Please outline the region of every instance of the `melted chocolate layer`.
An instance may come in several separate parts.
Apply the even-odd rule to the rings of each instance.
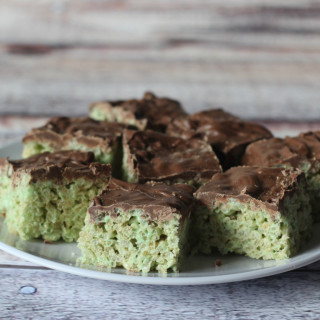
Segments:
[[[296,191],[296,182],[301,179],[304,180],[304,176],[300,170],[277,168],[255,167],[234,167],[221,174],[217,174],[206,184],[197,190],[195,197],[206,206],[210,208],[221,202],[226,203],[230,198],[234,198],[244,202],[252,201],[257,208],[266,208],[271,214],[281,209],[281,203],[285,196]]]
[[[72,151],[59,151],[61,152],[51,153],[46,152],[21,160],[16,160],[0,159],[0,171],[5,170],[7,173],[12,170],[12,179],[15,180],[25,173],[31,176],[30,182],[35,182],[39,180],[53,180],[58,183],[64,179],[71,180],[79,178],[84,178],[92,180],[103,179],[107,182],[109,181],[111,174],[111,166],[94,162],[94,154],[90,152]]]
[[[107,215],[113,217],[117,217],[117,208],[125,211],[136,210],[143,210],[143,217],[147,217],[152,221],[158,221],[160,222],[167,221],[173,218],[175,214],[179,214],[181,222],[189,218],[194,201],[192,194],[194,190],[191,186],[179,184],[171,185],[160,183],[148,183],[144,185],[130,184],[113,178],[108,186],[99,196],[95,197],[88,210],[92,223],[98,223]]]
[[[189,115],[180,117],[173,120],[168,126],[166,132],[167,133],[173,136],[181,137],[185,139],[189,139],[193,137],[197,134],[198,129],[202,128],[202,131],[206,130],[205,127],[206,126],[210,127],[214,123],[222,121],[241,121],[241,119],[227,112],[222,109],[210,109]]]
[[[45,142],[49,143],[55,150],[59,150],[69,143],[72,140],[76,140],[78,143],[83,144],[89,147],[98,147],[104,150],[108,148],[121,138],[123,130],[130,127],[123,124],[98,121],[88,118],[78,118],[56,117],[49,120],[43,127],[32,129],[23,139],[23,143],[26,143],[34,141]]]
[[[196,138],[202,139],[209,143],[217,154],[224,168],[228,168],[240,164],[241,158],[248,144],[261,139],[272,137],[271,132],[261,125],[244,121],[220,109],[215,109],[201,112],[182,118],[177,119],[168,127],[167,132],[168,134],[181,137],[185,139]]]
[[[299,168],[306,163],[313,164],[320,161],[320,136],[319,132],[309,132],[305,133],[301,133],[299,136],[293,137],[287,137],[283,139],[279,138],[274,138],[260,141],[250,144],[247,148],[242,160],[243,165],[273,166],[282,164],[294,167]]]
[[[300,155],[304,155],[303,153],[305,149],[308,149],[306,156],[310,159],[320,159],[320,131],[314,131],[316,132],[312,132],[300,133],[297,137],[291,138],[287,137],[286,139],[288,144],[290,145],[293,151]],[[296,141],[300,141],[300,145],[296,142]],[[292,140],[294,140],[293,144]]]
[[[90,111],[94,108],[98,108],[102,110],[112,110],[112,108],[116,108],[121,109],[124,119],[122,119],[122,123],[132,123],[132,119],[139,120],[138,129],[144,130],[145,129],[150,129],[163,132],[171,121],[175,118],[188,115],[178,101],[167,98],[160,98],[147,91],[142,99],[134,99],[123,101],[109,101],[93,103],[90,107]],[[112,119],[110,119],[114,121],[117,119]],[[112,115],[109,116],[112,118]]]
[[[184,140],[180,138],[172,137],[165,134],[152,131],[140,131],[124,130],[123,146],[129,150],[129,157],[128,165],[134,168],[138,176],[139,182],[143,183],[147,181],[173,181],[182,180],[186,181],[193,180],[199,183],[204,182],[211,178],[214,174],[222,171],[218,159],[207,143],[201,140],[197,139]]]

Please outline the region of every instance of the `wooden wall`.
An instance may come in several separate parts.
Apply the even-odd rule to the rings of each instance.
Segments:
[[[313,121],[320,119],[320,1],[294,0],[279,1],[273,0],[230,0],[226,1],[192,0],[108,0],[104,1],[62,0],[31,1],[19,0],[0,0],[0,115],[49,115],[60,114],[77,115],[86,113],[88,104],[93,100],[138,97],[146,90],[153,90],[160,95],[167,95],[181,100],[190,113],[205,108],[221,106],[243,117],[254,119]]]

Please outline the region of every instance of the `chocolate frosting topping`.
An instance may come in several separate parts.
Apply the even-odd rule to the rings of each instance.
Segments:
[[[102,121],[97,121],[86,117],[82,118],[55,117],[50,119],[43,127],[32,129],[23,139],[23,143],[27,143],[31,141],[46,141],[51,143],[55,150],[60,150],[63,146],[68,144],[71,140],[75,139],[79,143],[87,145],[89,147],[94,147],[98,146],[103,149],[105,149],[121,138],[123,130],[130,127],[126,125],[118,123],[113,123]]]
[[[40,180],[53,180],[57,183],[63,179],[72,180],[78,178],[84,178],[93,180],[98,179],[105,179],[106,183],[109,181],[111,174],[111,166],[94,162],[94,154],[90,152],[72,151],[62,151],[58,152],[52,153],[47,152],[40,154],[38,154],[28,158],[20,160],[16,160],[0,159],[0,171],[5,170],[8,172],[12,170],[12,176],[13,180],[18,179],[20,175],[25,173],[30,174],[31,178],[30,182],[34,182]]]
[[[247,148],[242,160],[242,165],[274,166],[282,164],[298,168],[307,162],[311,165],[320,160],[320,141],[318,132],[308,132],[306,133],[301,133],[298,137],[275,138],[263,140],[250,144]]]
[[[267,167],[280,165],[281,164],[289,166],[298,167],[300,166],[305,158],[299,156],[295,153],[291,151],[290,147],[286,144],[284,139],[278,138],[267,139],[258,141],[253,143],[248,146],[242,159],[242,164],[249,166],[263,166]]]
[[[162,98],[156,97],[152,92],[145,92],[143,99],[134,99],[123,101],[108,101],[95,103],[90,106],[90,111],[94,108],[108,109],[113,108],[121,108],[124,114],[126,115],[123,121],[125,123],[130,119],[134,119],[141,120],[138,129],[150,129],[158,131],[164,131],[169,123],[175,118],[187,115],[180,103],[178,101],[167,98]]]
[[[173,120],[168,126],[166,132],[167,133],[173,136],[178,136],[183,138],[188,139],[196,135],[199,128],[212,125],[214,123],[222,121],[241,121],[241,119],[227,112],[222,109],[211,109],[188,115],[180,117]]]
[[[296,169],[273,168],[259,167],[234,167],[221,174],[217,174],[207,183],[197,190],[195,197],[202,203],[208,207],[212,207],[219,202],[227,202],[230,198],[234,198],[244,202],[251,201],[258,208],[265,208],[271,213],[280,209],[281,203],[285,195],[296,191],[296,181],[305,178],[300,170]]]
[[[145,114],[149,124],[148,127],[150,129],[156,130],[164,132],[168,124],[174,119],[182,116],[186,116],[187,114],[183,109],[181,105],[178,101],[167,98],[157,98],[154,94],[150,92],[145,92],[143,99],[145,105],[142,109],[144,114]]]
[[[177,119],[173,121],[172,125],[168,126],[167,133],[174,136],[179,136],[185,139],[188,139],[196,137],[204,140],[211,145],[213,149],[217,154],[224,168],[237,165],[239,164],[245,148],[248,144],[261,139],[272,137],[271,132],[261,125],[254,123],[244,121],[220,109],[213,109],[191,115],[187,117]]]
[[[292,150],[301,156],[306,155],[308,159],[320,159],[320,133],[319,131],[316,131],[312,132],[301,133],[296,137],[293,138],[287,137],[286,138],[287,143],[291,146]],[[299,145],[297,141],[301,143]],[[294,140],[294,142],[291,141]]]
[[[133,161],[135,169],[138,175],[139,182],[154,181],[161,181],[165,180],[176,181],[180,179],[185,181],[189,180],[193,180],[197,182],[203,182],[209,179],[216,173],[222,171],[218,159],[207,143],[201,140],[197,139],[184,140],[180,138],[172,137],[165,134],[152,131],[140,131],[124,130],[124,148],[128,148],[130,156],[129,161]]]
[[[190,215],[194,200],[192,194],[194,190],[191,186],[182,184],[168,185],[161,183],[148,183],[144,185],[130,184],[123,181],[112,179],[107,187],[99,196],[95,197],[88,210],[92,222],[100,222],[106,214],[112,217],[117,216],[116,209],[121,209],[126,211],[133,210],[143,210],[143,216],[147,217],[152,221],[167,221],[173,218],[175,214],[179,214],[181,222],[188,218]]]

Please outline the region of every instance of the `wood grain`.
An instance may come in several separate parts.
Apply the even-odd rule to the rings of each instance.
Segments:
[[[319,298],[320,272],[293,272],[268,278],[237,283],[202,286],[175,287],[123,284],[83,278],[55,271],[41,270],[26,270],[0,269],[0,275],[2,280],[0,297],[1,317],[5,318],[26,319],[157,319],[160,317],[166,319],[269,319],[319,319],[320,315]],[[38,291],[32,295],[24,295],[19,292],[19,287],[32,284]]]
[[[181,100],[189,112],[222,105],[228,110],[246,118],[312,120],[320,120],[320,82],[319,78],[320,64],[320,5],[313,1],[254,1],[164,1],[97,1],[71,0],[66,3],[52,0],[27,3],[21,0],[0,1],[0,114],[20,114],[45,115],[62,114],[86,114],[88,104],[94,100],[139,97],[146,90],[153,90],[160,95],[168,95]]]
[[[14,255],[9,254],[2,250],[0,250],[0,268],[2,268],[8,266],[13,266],[11,267],[20,266],[36,266],[36,265],[14,256]]]
[[[21,140],[24,134],[33,128],[38,127],[44,125],[48,118],[46,117],[42,117],[10,116],[0,116],[0,147],[8,144],[14,142]]]

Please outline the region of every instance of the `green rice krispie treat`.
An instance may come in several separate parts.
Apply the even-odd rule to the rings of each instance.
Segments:
[[[169,184],[176,183],[185,183],[198,186],[206,182],[216,173],[221,171],[219,161],[215,154],[207,143],[199,139],[194,139],[186,140],[150,130],[142,131],[125,130],[123,134],[123,179],[129,182],[140,183],[144,183],[148,181],[161,181]]]
[[[93,103],[90,107],[90,117],[97,120],[123,123],[135,126],[139,130],[151,129],[154,130],[164,132],[169,123],[175,118],[186,115],[186,113],[179,102],[168,98],[161,98],[157,97],[152,93],[146,92],[142,99],[134,99],[123,101],[105,101]]]
[[[43,127],[33,129],[23,137],[24,148],[23,153],[24,158],[44,152],[53,152],[63,150],[74,150],[89,151],[94,153],[96,162],[112,164],[113,172],[115,176],[121,176],[121,166],[122,152],[121,141],[123,129],[129,127],[125,125],[116,123],[110,123],[102,121],[98,121],[88,118],[78,118],[56,117],[49,120]]]
[[[68,242],[77,240],[80,231],[84,224],[84,220],[87,209],[93,198],[108,184],[111,174],[111,165],[93,162],[95,157],[92,153],[77,151],[62,151],[54,153],[44,153],[21,160],[0,159],[0,211],[4,217],[10,233],[18,234],[23,239],[41,238],[48,241],[55,241],[61,238]]]
[[[279,138],[266,139],[250,144],[247,148],[242,161],[242,165],[277,167],[289,167],[298,168],[305,173],[308,191],[310,198],[314,221],[320,221],[320,136],[320,132],[310,132],[306,133],[302,133],[298,136],[294,137],[287,137],[283,139]]]
[[[234,167],[224,173],[215,175],[209,182],[198,189],[195,195],[199,202],[197,212],[193,215],[194,219],[191,225],[192,235],[195,240],[195,246],[198,251],[209,254],[213,248],[217,248],[223,254],[231,253],[244,254],[252,258],[263,259],[285,259],[294,256],[305,242],[311,235],[312,220],[308,194],[305,189],[305,178],[303,173],[297,169],[272,168],[260,167]]]
[[[183,259],[188,250],[187,237],[190,215],[193,205],[192,187],[187,185],[169,185],[158,183],[139,185],[131,184],[113,179],[107,188],[99,196],[95,197],[89,208],[85,221],[85,225],[80,234],[78,245],[82,252],[82,256],[79,260],[82,264],[98,267],[112,268],[123,267],[130,271],[146,273],[153,270],[163,273],[170,271],[176,272],[180,270]]]

